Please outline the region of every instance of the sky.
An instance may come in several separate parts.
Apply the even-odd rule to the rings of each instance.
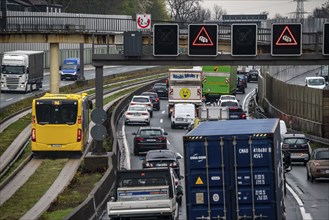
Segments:
[[[297,2],[293,0],[202,0],[201,5],[205,8],[212,10],[213,6],[216,4],[220,6],[226,10],[227,14],[257,14],[261,13],[265,11],[269,12],[268,18],[273,18],[277,12],[278,13],[285,17],[293,18],[294,14],[291,14],[291,12],[295,12],[297,7]],[[304,12],[312,13],[315,8],[320,7],[329,0],[304,0]],[[305,17],[309,16],[306,13],[304,16]]]

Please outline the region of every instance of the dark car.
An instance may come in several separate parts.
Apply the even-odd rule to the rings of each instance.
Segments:
[[[282,150],[287,151],[290,153],[292,162],[303,162],[306,166],[306,164],[310,157],[311,152],[311,148],[308,140],[304,134],[283,134],[282,137]]]
[[[237,78],[238,77],[242,80],[242,84],[246,85],[245,86],[246,89],[247,87],[247,83],[248,75],[246,74],[237,74]]]
[[[180,174],[180,166],[179,159],[182,159],[182,156],[180,154],[176,153],[171,150],[151,150],[149,151],[148,151],[145,158],[143,162],[143,168],[152,168],[165,167],[169,167],[173,168],[179,178]]]
[[[152,92],[156,92],[158,94],[159,98],[167,99],[168,97],[168,88],[166,84],[167,83],[155,83],[152,88],[151,90]]]
[[[144,92],[140,94],[143,96],[149,96],[153,104],[153,109],[155,109],[159,111],[160,109],[160,101],[157,93],[153,92]]]
[[[312,182],[317,178],[329,178],[329,148],[318,148],[313,151],[313,152],[310,158],[306,165],[307,177],[307,179],[311,181]]]
[[[245,119],[247,118],[246,115],[245,111],[240,107],[236,107],[232,106],[233,107],[229,107],[229,118],[230,120],[239,119]]]
[[[162,149],[167,149],[167,138],[166,136],[168,133],[164,131],[161,127],[140,127],[137,132],[133,132],[133,135],[135,135],[134,140],[134,155],[138,155],[141,153],[146,153],[150,150]]]
[[[247,81],[247,82],[254,81],[258,81],[258,77],[259,71],[254,69],[255,70],[250,70],[248,74]]]
[[[241,92],[239,93],[245,94],[245,90],[246,86],[245,85],[247,84],[244,78],[245,77],[242,77],[238,76],[237,79],[237,88],[236,92]]]

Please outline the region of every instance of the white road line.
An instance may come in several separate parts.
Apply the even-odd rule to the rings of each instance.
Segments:
[[[165,111],[162,111],[162,114],[165,114]]]
[[[12,98],[8,98],[10,99],[6,99],[5,101],[9,101],[14,99]]]
[[[160,123],[163,123],[163,119],[160,119]]]
[[[302,219],[312,220],[312,218],[310,214],[311,213],[306,213],[303,202],[302,201],[300,198],[291,187],[287,184],[286,185],[287,188],[293,196],[297,202],[300,208],[301,216],[302,214]]]
[[[130,154],[127,141],[125,134],[125,127],[123,124],[122,129],[122,131],[123,143],[126,155],[126,167],[129,171],[131,169],[130,158]]]
[[[170,145],[170,143],[168,139],[167,140],[167,144]]]

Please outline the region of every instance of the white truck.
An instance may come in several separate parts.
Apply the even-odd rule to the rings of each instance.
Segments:
[[[173,108],[175,104],[180,103],[190,103],[195,105],[196,109],[203,104],[202,97],[202,69],[198,68],[193,69],[169,69],[169,75],[168,106],[168,115],[169,119],[174,109]]]
[[[142,219],[149,217],[156,217],[156,219],[164,218],[169,219],[178,219],[179,213],[179,207],[178,203],[179,193],[183,193],[176,190],[174,170],[171,168],[164,168],[162,169],[125,170],[118,170],[116,177],[116,182],[112,192],[111,199],[107,204],[107,213],[110,219],[114,220],[135,218]]]
[[[26,51],[18,50],[16,51],[5,52],[3,56],[1,68],[1,91],[5,92],[8,91],[19,91],[27,93],[33,90],[38,90],[42,87],[44,64],[43,66],[44,58],[44,51]]]

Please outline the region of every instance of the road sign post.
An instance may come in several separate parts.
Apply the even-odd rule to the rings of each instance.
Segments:
[[[153,55],[156,56],[178,56],[179,52],[179,29],[178,24],[154,24],[153,39]]]
[[[289,23],[284,24],[272,24],[272,29],[271,34],[272,32],[271,41],[271,55],[274,56],[301,56],[302,54],[302,25],[299,23]]]
[[[215,24],[189,24],[188,29],[188,55],[191,56],[217,56],[218,54],[218,26]]]
[[[255,24],[232,24],[231,29],[231,55],[234,56],[256,56],[257,54],[257,25]]]
[[[329,56],[329,23],[324,23],[323,32],[323,47],[322,51],[323,55],[327,56],[328,54]]]

